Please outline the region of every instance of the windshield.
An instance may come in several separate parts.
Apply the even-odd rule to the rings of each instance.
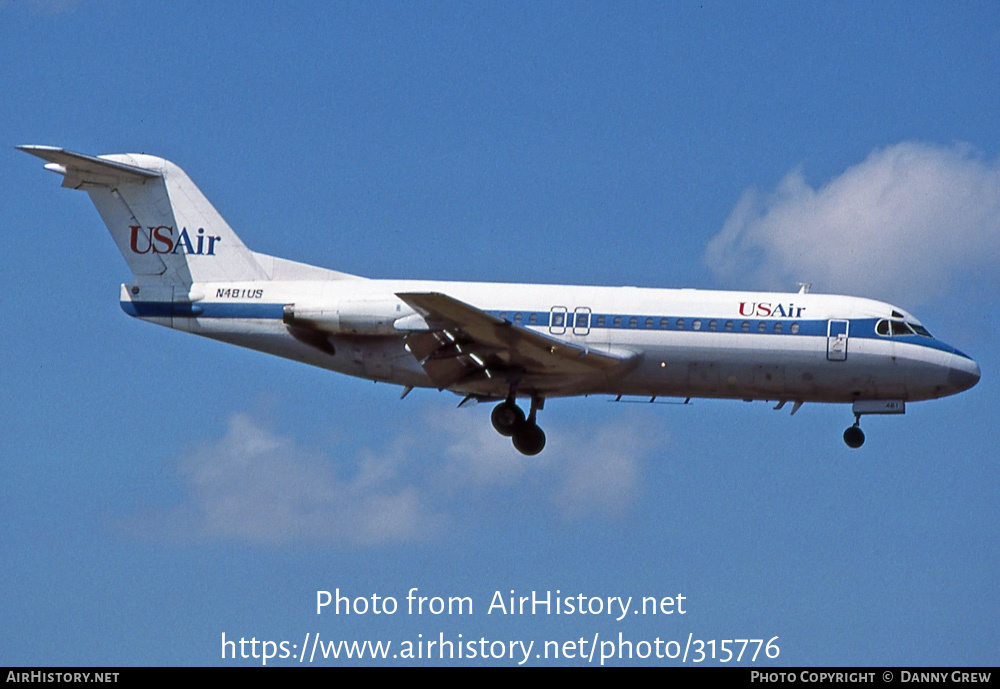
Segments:
[[[930,338],[932,337],[931,333],[922,325],[901,320],[891,319],[882,319],[877,322],[876,327],[876,333],[885,336],[900,336],[917,335]]]

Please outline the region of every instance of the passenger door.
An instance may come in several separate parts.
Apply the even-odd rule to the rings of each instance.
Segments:
[[[828,326],[827,359],[830,361],[845,361],[847,357],[848,347],[849,321],[845,320],[828,320]]]

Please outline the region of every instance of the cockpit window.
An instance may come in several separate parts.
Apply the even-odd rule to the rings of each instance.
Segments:
[[[919,324],[905,322],[901,320],[893,320],[882,319],[877,322],[875,328],[877,335],[888,336],[907,336],[918,335],[926,337],[932,337],[928,330]]]
[[[891,334],[894,336],[912,335],[916,333],[903,321],[892,320],[890,321],[891,329]]]

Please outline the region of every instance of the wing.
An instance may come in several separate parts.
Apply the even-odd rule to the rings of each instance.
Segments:
[[[406,335],[407,348],[440,390],[463,384],[463,388],[482,380],[507,380],[507,374],[515,371],[535,381],[530,386],[536,388],[559,387],[563,379],[602,375],[625,367],[637,357],[633,352],[617,354],[594,350],[553,338],[514,324],[442,293],[400,293],[396,295],[422,316],[421,329]]]

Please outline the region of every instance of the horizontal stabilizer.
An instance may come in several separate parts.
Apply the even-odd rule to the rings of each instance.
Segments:
[[[162,177],[162,172],[73,152],[57,147],[34,145],[21,145],[18,149],[48,161],[51,165],[45,165],[45,169],[62,174],[65,178],[63,186],[77,189],[84,184],[103,186],[112,186],[126,182],[143,183],[147,180]]]

